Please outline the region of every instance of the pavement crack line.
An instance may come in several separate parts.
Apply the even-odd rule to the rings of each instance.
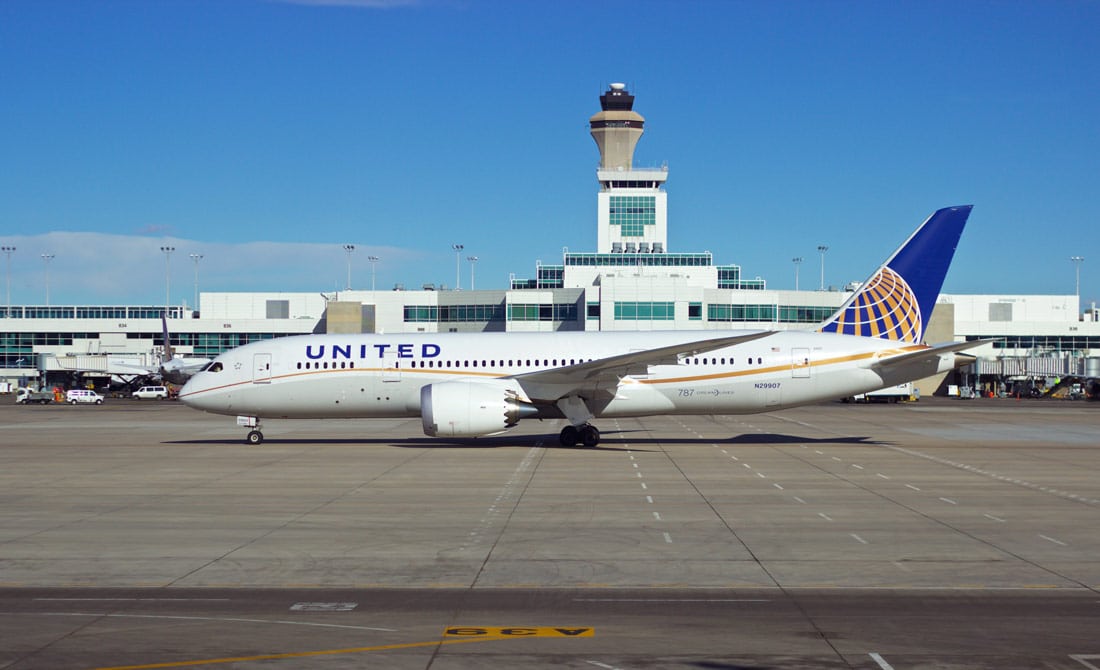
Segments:
[[[425,448],[367,479],[296,515],[283,523],[268,529],[264,532],[254,536],[237,546],[177,577],[163,587],[171,587],[243,549],[250,546],[263,539],[298,522],[324,508],[340,500],[351,496],[379,479],[424,456],[430,449]]]
[[[1100,593],[1097,589],[1083,582],[1026,558],[1015,552],[1011,551],[992,542],[941,519],[936,518],[911,506],[893,498],[881,492],[873,490],[839,473],[832,472],[791,452],[789,456],[802,461],[808,465],[847,484],[908,511],[932,523],[948,529],[975,542],[979,543],[1005,555],[1084,589]]]
[[[465,590],[465,594],[459,601],[449,616],[449,626],[457,625],[460,616],[466,607],[467,599],[476,587],[489,562],[496,547],[528,489],[547,451],[541,440],[530,448],[494,500],[494,505],[499,509],[503,503],[512,502],[506,516],[501,523],[498,531],[469,585]],[[434,665],[445,641],[441,638],[438,645],[433,650],[425,666],[426,670]],[[478,526],[488,528],[488,524],[483,522]],[[522,481],[522,486],[517,485]]]

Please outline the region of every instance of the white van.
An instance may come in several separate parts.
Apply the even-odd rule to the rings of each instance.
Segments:
[[[71,404],[86,403],[102,404],[104,397],[94,391],[85,389],[73,389],[66,392],[66,402]]]
[[[133,392],[131,397],[134,399],[164,399],[168,398],[169,394],[167,387],[163,386],[144,386]]]

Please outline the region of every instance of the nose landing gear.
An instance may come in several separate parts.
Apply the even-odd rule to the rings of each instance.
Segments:
[[[262,443],[264,438],[261,429],[261,425],[258,417],[246,416],[237,416],[237,425],[243,427],[251,428],[246,437],[246,443],[250,445],[258,445]]]

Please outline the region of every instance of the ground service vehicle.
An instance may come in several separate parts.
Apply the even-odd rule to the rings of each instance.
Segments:
[[[102,404],[105,397],[93,391],[86,389],[73,389],[66,392],[66,402],[73,404]]]
[[[54,397],[52,392],[48,391],[37,391],[27,388],[19,388],[16,393],[16,404],[48,404],[52,402]]]

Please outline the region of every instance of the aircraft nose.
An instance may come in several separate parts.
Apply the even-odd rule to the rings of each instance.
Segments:
[[[200,378],[204,375],[199,373],[190,378],[184,385],[180,391],[178,396],[181,402],[190,407],[197,409],[204,410],[210,407],[211,393],[203,393],[205,386]]]

